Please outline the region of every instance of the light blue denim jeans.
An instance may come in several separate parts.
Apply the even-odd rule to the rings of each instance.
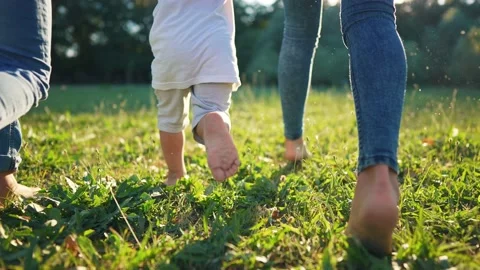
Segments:
[[[350,80],[355,103],[359,142],[359,154],[357,171],[360,172],[371,165],[385,164],[398,173],[397,153],[400,124],[406,85],[406,59],[402,42],[396,30],[394,0],[341,0],[341,24],[344,42],[350,53]],[[280,55],[278,76],[286,138],[292,141],[303,136],[303,119],[306,99],[310,82],[313,59],[319,36],[321,21],[322,5],[320,0],[284,0],[285,14],[284,36]]]
[[[0,7],[0,172],[15,171],[21,160],[19,153],[22,139],[18,118],[25,114],[42,99],[47,97],[51,69],[50,62],[51,38],[51,0],[0,0]]]

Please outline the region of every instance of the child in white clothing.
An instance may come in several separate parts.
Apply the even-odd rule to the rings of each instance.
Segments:
[[[184,159],[184,131],[188,123],[189,102],[191,97],[193,115],[192,128],[195,140],[206,146],[208,164],[214,178],[218,181],[223,181],[236,173],[240,164],[237,151],[230,133],[231,122],[228,111],[231,103],[231,95],[240,85],[234,41],[235,30],[232,0],[159,0],[153,13],[154,21],[150,34],[150,43],[154,57],[152,64],[152,86],[158,99],[158,124],[162,149],[168,168],[167,185],[173,185],[186,174]]]

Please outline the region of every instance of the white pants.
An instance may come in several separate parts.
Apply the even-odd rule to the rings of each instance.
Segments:
[[[176,133],[183,131],[189,123],[189,111],[190,95],[193,114],[192,127],[193,134],[196,141],[203,144],[202,140],[194,131],[200,120],[207,114],[213,112],[219,113],[230,130],[231,124],[229,112],[231,101],[231,95],[235,85],[228,83],[207,83],[195,85],[187,89],[155,90],[158,101],[157,107],[158,109],[158,129],[165,132]]]

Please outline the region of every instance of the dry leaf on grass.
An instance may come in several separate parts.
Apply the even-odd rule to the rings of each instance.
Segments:
[[[66,249],[69,250],[76,256],[79,254],[80,254],[80,249],[78,244],[76,240],[76,235],[72,234],[70,234],[65,238],[64,243]]]
[[[435,140],[431,138],[425,138],[423,139],[422,140],[422,146],[433,146],[435,144]]]
[[[6,239],[7,237],[5,230],[0,222],[0,237]]]

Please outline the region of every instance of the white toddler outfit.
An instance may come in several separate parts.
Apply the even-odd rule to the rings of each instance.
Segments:
[[[158,99],[158,128],[162,131],[176,133],[184,130],[188,123],[189,99],[192,94],[193,119],[192,123],[193,129],[205,114],[212,112],[218,112],[222,114],[227,125],[231,126],[228,113],[232,91],[236,91],[240,84],[234,40],[235,32],[233,6],[233,0],[159,0],[153,12],[154,20],[149,39],[154,57],[152,64],[152,86]]]

